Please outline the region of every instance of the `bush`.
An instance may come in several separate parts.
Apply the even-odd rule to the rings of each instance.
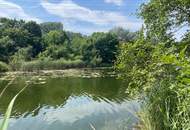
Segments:
[[[0,72],[5,72],[9,70],[9,68],[7,64],[3,62],[0,61]]]
[[[121,47],[121,52],[119,56],[116,64],[116,68],[120,71],[120,75],[126,82],[128,87],[127,90],[128,94],[132,96],[140,96],[143,101],[146,112],[143,120],[148,120],[151,122],[149,128],[155,128],[150,130],[190,130],[190,108],[189,110],[190,102],[190,57],[186,53],[186,48],[179,50],[175,45],[171,47],[166,47],[166,44],[160,43],[154,45],[149,43],[146,39],[143,38],[138,40],[134,43],[130,43],[126,44]],[[146,121],[144,125],[146,127]]]

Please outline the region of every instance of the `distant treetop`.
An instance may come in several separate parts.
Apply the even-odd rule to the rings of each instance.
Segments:
[[[51,31],[56,31],[54,30],[61,31],[63,30],[63,24],[60,22],[45,22],[40,24],[42,32],[42,34],[45,34],[50,32]]]

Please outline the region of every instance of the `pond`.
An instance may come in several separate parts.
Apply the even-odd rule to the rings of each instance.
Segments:
[[[20,76],[8,87],[3,96],[0,100],[0,120],[2,120],[3,116],[8,104],[14,95],[25,86],[26,83],[30,84],[20,96],[16,100],[10,121],[8,130],[131,130],[133,126],[137,123],[138,119],[135,115],[139,108],[138,102],[134,100],[129,100],[128,96],[126,93],[126,86],[118,79],[113,76],[71,76],[37,76],[39,75],[31,76]],[[0,93],[5,85],[9,81],[1,80],[0,85]]]

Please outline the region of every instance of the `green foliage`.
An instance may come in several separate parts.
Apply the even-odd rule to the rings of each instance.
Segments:
[[[152,54],[154,50],[154,47],[150,42],[146,41],[144,37],[142,37],[133,43],[129,43],[123,44],[120,45],[120,54],[118,55],[117,62],[115,63],[117,71],[118,69],[120,73],[120,77],[124,79],[128,85],[128,90],[127,88],[128,93],[132,95],[133,96],[142,93],[148,86],[146,84],[150,78],[148,78],[149,68],[149,63],[150,65],[152,61]],[[143,86],[144,85],[145,85],[145,87],[144,89]]]
[[[119,41],[116,36],[110,33],[95,33],[88,39],[87,43],[90,43],[83,47],[85,51],[83,51],[84,61],[89,62],[90,59],[94,59],[93,60],[92,62],[96,63],[97,62],[101,62],[103,64],[113,64],[113,63],[116,58],[117,51],[118,47]]]
[[[0,21],[1,25],[0,24],[1,29],[4,29],[2,30],[9,28],[22,28],[25,23],[25,22],[26,21],[20,20],[19,21],[15,19],[1,18],[0,17]]]
[[[135,32],[131,32],[128,30],[126,30],[121,27],[116,27],[112,29],[111,28],[110,33],[111,33],[117,36],[118,39],[123,42],[131,42],[135,40],[137,36],[137,33]]]
[[[83,57],[84,62],[85,60],[85,64],[87,64],[87,65],[92,67],[99,66],[100,66],[100,64],[102,60],[99,55],[93,44],[89,45],[84,46]]]
[[[30,22],[25,23],[23,27],[24,29],[28,31],[31,35],[31,36],[36,37],[41,37],[42,35],[40,25],[39,25],[35,22],[34,21],[30,21]]]
[[[70,40],[71,44],[70,42],[70,47],[72,51],[75,55],[82,55],[82,51],[83,47],[87,44],[87,39],[86,38],[81,36],[82,35],[75,34],[77,35],[70,36]]]
[[[119,43],[119,41],[115,35],[109,33],[107,34],[96,34],[99,35],[95,41],[94,40],[96,51],[97,49],[98,53],[100,56],[102,60],[102,64],[103,63],[113,64],[114,60],[116,59],[117,47]],[[96,35],[95,33],[94,35]]]
[[[67,31],[66,32],[66,33],[69,39],[71,40],[75,38],[86,38],[88,36],[84,36],[80,33],[78,33]]]
[[[14,42],[8,37],[4,37],[0,39],[0,61],[8,62],[10,54],[11,55],[12,55],[14,48]]]
[[[40,59],[47,58],[47,57],[52,59],[56,60],[61,58],[70,59],[70,56],[68,50],[65,46],[50,46],[48,47],[47,47],[45,51],[42,52],[39,56]]]
[[[8,37],[14,41],[14,43],[15,51],[21,47],[26,47],[28,42],[29,42],[29,35],[28,31],[22,29],[16,28],[9,28],[5,30],[4,30],[2,34],[2,36]]]
[[[175,34],[171,33],[175,30],[172,29],[180,28],[185,25],[189,25],[190,21],[190,5],[189,7],[190,3],[189,0],[149,0],[151,1],[147,3],[142,5],[141,7],[140,14],[144,20],[148,31],[147,33],[150,38],[156,38],[157,42],[159,42],[158,40],[162,41],[166,41],[170,40],[171,36]]]
[[[62,58],[69,59],[69,56],[68,56],[70,52],[69,47],[69,41],[67,36],[65,32],[63,31],[50,31],[50,32],[43,36],[43,40],[45,47],[45,51],[42,52],[39,56],[40,58],[47,57],[51,58],[56,60]]]
[[[149,116],[148,117],[151,123],[152,127],[158,130],[162,129],[173,130],[177,130],[181,129],[185,130],[189,129],[190,118],[189,111],[190,100],[189,96],[190,88],[189,86],[190,80],[189,81],[190,58],[185,56],[186,48],[178,52],[176,47],[166,48],[164,43],[160,43],[156,45],[150,44],[146,39],[142,38],[133,43],[129,43],[121,46],[121,52],[119,56],[116,64],[116,68],[121,72],[121,77],[126,80],[128,87],[127,92],[133,96],[135,95],[143,97],[146,105],[146,109]]]
[[[7,41],[3,41],[8,43],[3,43],[5,44],[9,44],[9,45],[5,50],[9,49],[6,55],[8,56],[6,57],[7,59],[6,61],[7,63],[10,57],[11,56],[21,48],[26,48],[24,47],[32,46],[33,47],[32,54],[31,56],[34,57],[42,50],[41,37],[41,31],[40,27],[37,23],[32,21],[28,22],[24,22],[23,20],[18,21],[16,20],[12,20],[4,18],[2,18],[0,19],[1,25],[0,32],[2,39],[7,38]]]
[[[0,61],[5,62],[10,65],[12,70],[20,70],[25,62],[29,62],[29,64],[33,62],[40,61],[44,62],[47,58],[53,61],[58,61],[62,59],[66,61],[73,62],[81,60],[86,65],[83,67],[90,66],[88,67],[107,66],[112,66],[116,58],[118,48],[119,40],[122,41],[129,40],[133,42],[135,33],[130,33],[130,32],[121,28],[117,29],[112,29],[114,30],[107,33],[95,33],[89,36],[86,36],[79,33],[68,32],[64,32],[62,23],[48,22],[39,24],[33,21],[25,22],[27,21],[13,19],[1,18],[0,19]],[[133,37],[133,39],[131,40],[130,39]]]
[[[128,87],[127,91],[130,95],[139,97],[143,100],[144,104],[143,114],[140,114],[142,119],[142,129],[151,130],[190,130],[190,108],[189,110],[190,102],[190,75],[189,71],[190,67],[189,46],[189,30],[186,34],[183,39],[179,42],[175,42],[172,37],[173,36],[176,28],[180,28],[184,26],[189,25],[190,21],[189,18],[189,14],[190,2],[186,0],[151,0],[145,4],[141,6],[140,14],[145,21],[146,33],[141,30],[139,38],[133,42],[128,43],[121,45],[120,49],[120,53],[117,59],[116,67],[120,73],[120,77],[124,79]]]
[[[9,70],[9,68],[7,64],[3,62],[0,61],[0,72],[5,72]]]
[[[167,46],[167,42],[165,43],[160,42],[156,44],[151,43],[150,40],[145,37],[142,31],[140,38],[133,43],[130,43],[121,45],[121,50],[116,63],[116,68],[121,72],[120,76],[126,81],[128,87],[127,92],[132,96],[139,96],[143,99],[147,115],[147,116],[142,117],[151,122],[151,127],[149,123],[148,126],[150,128],[155,128],[155,130],[185,130],[190,129],[190,113],[189,106],[190,100],[189,96],[190,88],[189,86],[190,80],[189,81],[190,58],[187,54],[187,47],[182,46],[180,49],[178,44],[173,43],[173,46],[169,47]]]
[[[45,45],[63,45],[66,40],[68,39],[66,33],[63,31],[50,31],[50,32],[43,36],[43,40]]]
[[[28,61],[30,61],[32,56],[32,47],[30,46],[26,48],[22,48],[17,51],[13,56],[11,56],[9,63],[13,71],[14,70],[19,70],[17,69],[21,67],[23,62]]]
[[[42,32],[42,34],[45,34],[50,32],[51,31],[62,31],[63,29],[63,24],[58,22],[44,22],[46,23],[41,23],[40,25]]]
[[[44,60],[37,60],[29,62],[24,62],[21,67],[21,70],[24,71],[28,71],[43,70],[60,70],[64,69],[73,68],[84,67],[84,65],[83,61],[79,60],[66,60],[62,59],[56,60],[46,59],[42,59]]]
[[[189,84],[190,86],[190,81],[189,77],[190,75],[189,71],[190,67],[190,58],[188,57],[186,57],[186,47],[183,49],[178,53],[170,53],[161,57],[161,61],[163,64],[164,65],[170,66],[171,70],[169,71],[171,74],[169,78],[170,80],[168,81],[170,81],[167,87],[168,87],[167,91],[164,91],[164,93],[168,94],[166,100],[165,98],[165,102],[168,104],[163,105],[166,107],[163,111],[168,115],[167,120],[165,119],[164,125],[169,126],[167,127],[173,130],[183,129],[184,130],[190,129],[190,111],[189,107],[190,103],[190,99],[189,95],[190,93],[190,89]]]

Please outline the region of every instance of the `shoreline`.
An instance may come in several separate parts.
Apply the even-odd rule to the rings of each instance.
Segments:
[[[14,71],[2,72],[0,73],[0,77],[5,76],[18,76],[16,77],[23,76],[44,76],[61,77],[84,77],[88,78],[103,77],[115,77],[116,75],[115,71],[114,71],[113,67],[97,67],[95,68],[74,68],[59,70],[42,70],[26,71]]]

